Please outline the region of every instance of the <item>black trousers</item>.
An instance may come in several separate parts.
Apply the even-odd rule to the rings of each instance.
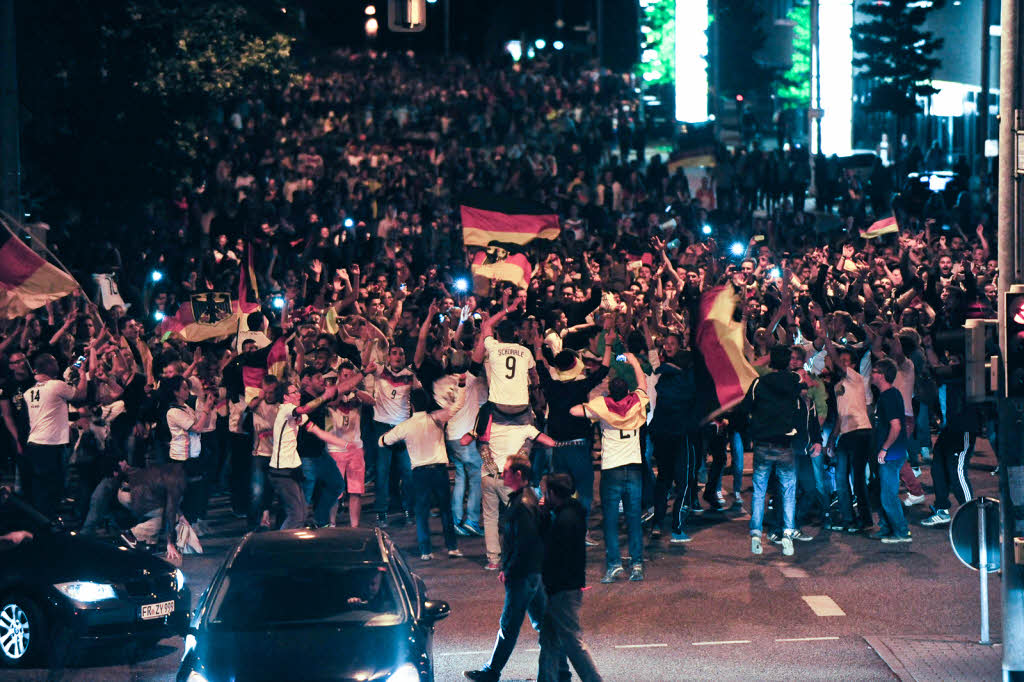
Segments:
[[[25,446],[21,470],[23,491],[30,504],[48,518],[54,518],[57,514],[64,487],[64,453],[67,445],[43,445],[30,443]]]
[[[689,513],[689,508],[696,503],[697,489],[697,472],[700,461],[698,456],[699,444],[699,434],[693,433],[680,435],[652,434],[651,438],[655,463],[658,469],[654,492],[654,516],[651,523],[656,527],[662,523],[666,515],[668,494],[674,482],[676,489],[676,496],[672,513],[672,532],[680,532]]]
[[[967,466],[973,453],[976,440],[976,434],[964,431],[954,431],[943,429],[938,436],[934,446],[931,469],[935,498],[935,510],[948,510],[950,506],[949,496],[951,491],[961,506],[974,497],[967,472]]]
[[[232,510],[237,514],[247,513],[250,508],[250,497],[251,463],[253,444],[253,436],[249,434],[243,434],[228,432],[228,438],[230,449],[230,470],[229,485]]]

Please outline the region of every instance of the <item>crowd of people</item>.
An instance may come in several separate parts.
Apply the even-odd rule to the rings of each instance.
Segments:
[[[534,508],[541,478],[555,481],[554,500],[578,499],[585,544],[605,547],[604,582],[644,580],[644,540],[688,543],[691,518],[712,511],[750,514],[751,552],[761,554],[770,539],[787,555],[819,530],[871,534],[886,543],[912,540],[904,508],[926,502],[918,467],[930,463],[934,493],[924,525],[948,524],[951,494],[960,504],[972,497],[965,468],[988,417],[965,398],[963,322],[994,315],[996,270],[988,239],[994,224],[991,178],[962,164],[947,194],[892,199],[901,179],[880,163],[865,175],[822,156],[814,160],[817,201],[807,200],[812,162],[800,148],[720,150],[714,168],[683,169],[644,149],[639,98],[630,79],[596,70],[558,71],[543,63],[438,64],[407,54],[342,53],[275,97],[252,98],[212,115],[181,189],[100,240],[77,234],[53,245],[85,285],[93,274],[110,274],[125,305],[100,306],[82,292],[0,325],[5,465],[24,495],[46,514],[62,514],[85,532],[118,536],[133,546],[157,545],[177,562],[182,517],[202,537],[210,496],[221,489],[251,529],[415,524],[419,559],[434,559],[430,525],[436,508],[448,557],[460,558],[459,537],[483,536],[486,568],[516,579],[519,623],[537,587],[531,576],[548,573],[543,555],[522,556],[523,518],[508,519],[510,509]],[[458,195],[471,188],[534,199],[560,216],[561,236],[528,244],[535,266],[526,289],[502,281],[473,282],[461,233]],[[696,344],[703,296],[721,285],[735,294],[747,361],[758,371],[742,403],[722,413],[705,404],[705,361]],[[261,294],[262,312],[239,316],[239,335],[189,344],[163,324],[196,294],[238,291],[241,271]],[[895,207],[899,233],[865,240],[858,231]],[[507,656],[502,638],[481,679],[496,679]],[[753,456],[753,494],[743,487],[746,454]],[[621,520],[628,538],[627,567],[618,546]]]

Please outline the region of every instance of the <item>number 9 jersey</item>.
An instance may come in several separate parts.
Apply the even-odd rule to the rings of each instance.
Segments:
[[[489,401],[498,405],[525,406],[529,404],[529,371],[535,368],[535,361],[531,351],[521,344],[499,342],[491,336],[484,340],[485,357],[484,364],[487,375],[489,388]]]

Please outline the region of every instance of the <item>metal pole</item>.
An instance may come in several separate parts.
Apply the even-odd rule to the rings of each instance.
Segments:
[[[820,48],[820,13],[819,0],[811,0],[811,20],[813,65],[812,69],[814,76],[814,90],[812,94],[815,104],[815,109],[821,110],[821,71]],[[821,115],[815,117],[816,139],[816,154],[821,152]]]
[[[809,71],[809,108],[814,108],[816,114],[820,105],[820,87],[817,91],[817,97],[815,97],[815,84],[820,80],[818,55],[819,39],[819,7],[818,0],[811,0],[810,7],[810,58],[812,62]],[[809,143],[813,138],[817,143],[808,145],[810,172],[810,183],[811,191],[815,198],[815,210],[820,210],[821,199],[817,196],[816,160],[817,154],[820,149],[820,124],[817,128],[817,136],[812,135],[811,126],[815,126],[818,120],[816,115],[815,118],[808,121],[808,137]]]
[[[596,42],[598,67],[603,66],[604,48],[604,31],[603,8],[603,0],[596,0]]]
[[[1006,560],[1003,564],[1002,595],[1003,680],[1024,680],[1024,584],[1020,566],[1014,560],[1014,537],[1024,536],[1024,524],[1017,521],[1018,511],[1024,511],[1017,503],[1024,498],[1019,475],[1024,469],[1024,458],[1017,442],[1024,417],[1022,400],[1004,398],[1001,390],[999,398],[999,470],[1003,541],[1002,552]],[[999,154],[998,167],[998,290],[1002,301],[1003,295],[1017,279],[1017,241],[1015,233],[1018,222],[1018,197],[1020,190],[1015,173],[1015,133],[1019,95],[1018,68],[1019,11],[1018,0],[1002,0],[1001,9]],[[1004,363],[1007,356],[1007,312],[1004,305],[999,305],[1000,352]],[[1010,477],[1011,469],[1014,473],[1014,481]]]
[[[450,26],[451,20],[450,18],[451,0],[444,0],[444,54],[446,61],[450,56]]]
[[[984,159],[985,142],[988,138],[990,73],[990,50],[991,46],[990,33],[990,0],[982,0],[982,25],[980,91],[977,102],[978,109],[977,114],[976,144],[975,157]]]
[[[987,501],[981,497],[977,506],[978,524],[980,591],[981,612],[980,617],[981,623],[980,644],[987,645],[991,644],[989,637],[988,573],[988,568],[986,515]]]
[[[21,177],[18,98],[16,58],[15,0],[0,0],[0,208],[20,220],[23,216],[21,208]]]

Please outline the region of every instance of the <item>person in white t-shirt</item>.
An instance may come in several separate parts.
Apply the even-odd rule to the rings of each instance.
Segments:
[[[26,497],[33,506],[44,515],[52,517],[56,512],[62,495],[64,478],[63,467],[64,453],[70,437],[69,402],[84,399],[87,391],[87,375],[84,368],[77,370],[77,381],[74,387],[59,379],[60,372],[56,359],[51,354],[41,354],[35,361],[35,378],[37,383],[25,391],[24,395],[29,419],[29,432],[22,473],[22,487]]]
[[[329,432],[339,440],[326,440],[328,453],[335,462],[347,486],[350,527],[359,527],[362,499],[365,492],[365,464],[363,443],[361,435],[361,409],[363,404],[373,404],[373,397],[364,391],[358,389],[348,393],[339,395],[336,400],[328,405],[328,418]],[[346,383],[357,375],[355,367],[349,361],[343,361],[339,369],[339,382]],[[332,513],[332,519],[336,514],[336,506]]]
[[[410,395],[415,383],[415,377],[412,371],[406,364],[406,356],[403,347],[395,345],[389,349],[386,366],[380,367],[371,362],[366,365],[365,373],[374,377],[373,393],[374,409],[374,432],[375,444],[386,433],[411,415]],[[401,500],[404,513],[403,522],[411,518],[412,504],[411,495],[412,477],[408,454],[404,446],[393,448],[376,447],[376,491],[377,525],[386,526],[390,502],[390,484],[392,461],[397,464],[401,485]]]
[[[600,424],[602,448],[600,495],[603,513],[607,571],[601,583],[610,583],[624,573],[618,543],[619,502],[622,502],[627,523],[631,568],[630,581],[644,580],[643,559],[643,540],[641,518],[641,498],[643,471],[640,441],[640,428],[645,425],[649,401],[646,391],[646,377],[640,364],[632,353],[626,353],[626,360],[633,369],[638,388],[631,392],[623,379],[619,376],[609,382],[609,394],[571,408],[570,415],[584,417]]]
[[[527,347],[513,342],[515,324],[504,319],[508,314],[525,305],[525,297],[520,296],[514,303],[483,322],[479,341],[473,351],[473,361],[484,365],[489,387],[488,399],[498,409],[509,414],[520,413],[529,406],[529,387],[538,381],[533,353]]]

